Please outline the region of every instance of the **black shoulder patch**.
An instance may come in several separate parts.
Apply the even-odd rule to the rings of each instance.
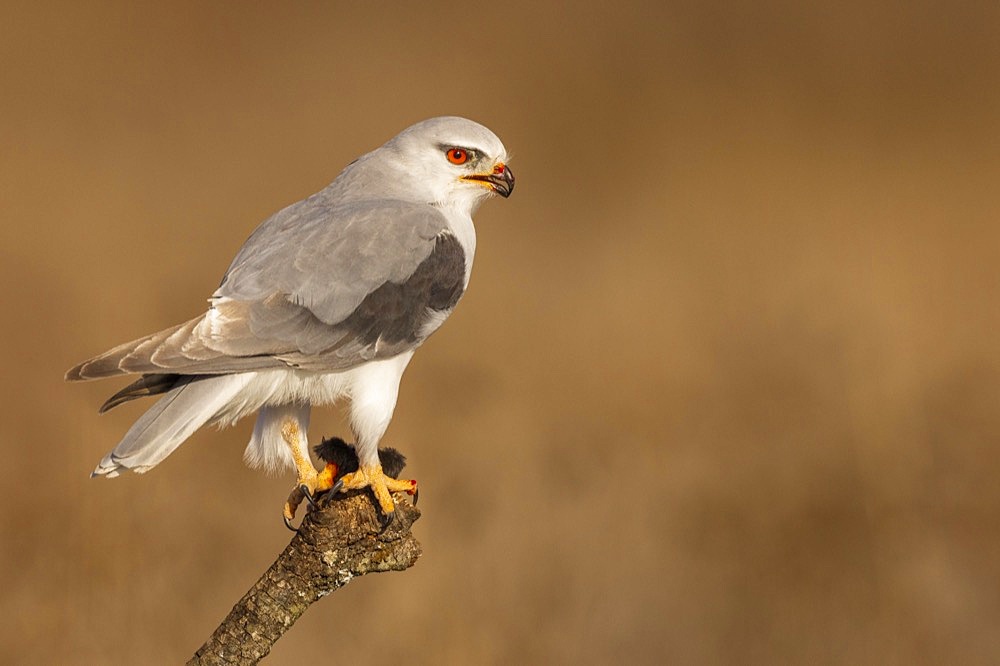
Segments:
[[[400,283],[386,282],[369,294],[352,314],[340,324],[365,344],[374,344],[379,340],[389,344],[418,341],[420,331],[428,315],[427,310],[448,311],[455,306],[463,293],[466,263],[464,250],[455,235],[445,233],[437,237],[434,249],[406,281]]]

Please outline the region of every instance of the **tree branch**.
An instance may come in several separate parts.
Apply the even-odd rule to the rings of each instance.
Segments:
[[[407,502],[397,504],[394,521],[382,532],[378,512],[369,491],[350,493],[321,499],[319,508],[306,515],[297,533],[277,559],[236,605],[208,640],[193,656],[187,665],[255,664],[269,653],[272,646],[316,600],[339,589],[356,577],[370,573],[406,569],[414,564],[421,553],[421,547],[411,533],[411,526],[421,513]]]

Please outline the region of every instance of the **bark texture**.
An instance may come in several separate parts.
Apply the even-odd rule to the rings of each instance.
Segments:
[[[318,509],[307,513],[298,532],[277,559],[233,609],[204,645],[196,652],[188,665],[255,664],[268,654],[272,646],[316,600],[339,589],[356,577],[375,572],[401,571],[413,565],[421,553],[421,547],[411,533],[411,526],[420,515],[418,510],[406,501],[398,502],[394,521],[383,531],[371,495],[366,491],[322,499]]]

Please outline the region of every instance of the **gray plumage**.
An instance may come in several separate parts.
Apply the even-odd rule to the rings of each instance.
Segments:
[[[330,193],[326,190],[276,214],[258,228],[240,251],[211,300],[209,312],[186,323],[122,345],[71,369],[67,376],[71,381],[132,373],[220,374],[289,366],[321,371],[341,370],[375,358],[391,356],[403,350],[397,344],[374,349],[381,328],[392,329],[396,312],[374,311],[384,318],[362,331],[350,320],[364,301],[385,285],[404,285],[439,245],[438,237],[447,233],[447,219],[434,207],[395,201],[327,205]],[[454,290],[454,275],[465,275],[465,256],[450,244],[441,275],[429,276],[446,282],[429,288]],[[412,321],[406,347],[420,343],[420,321]],[[417,295],[430,301],[431,293]]]
[[[103,459],[94,474],[115,475],[121,467],[143,472],[159,462],[197,429],[208,423],[228,424],[261,408],[247,460],[270,465],[291,460],[280,441],[279,419],[293,419],[307,427],[309,404],[329,403],[344,395],[362,404],[351,413],[360,456],[370,462],[394,407],[398,382],[410,356],[451,312],[467,286],[476,239],[470,215],[490,193],[509,194],[514,179],[504,168],[505,150],[493,133],[472,121],[450,117],[421,122],[349,165],[335,181],[321,191],[272,215],[253,232],[229,266],[205,313],[186,322],[118,346],[69,370],[67,380],[82,380],[135,373],[143,376],[108,399],[102,411],[143,396],[164,396],[134,424],[116,448]],[[467,164],[448,163],[444,157],[451,146],[461,146],[471,158]]]

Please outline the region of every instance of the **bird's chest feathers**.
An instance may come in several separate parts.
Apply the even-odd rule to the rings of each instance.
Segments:
[[[476,231],[471,216],[465,212],[447,208],[443,208],[451,234],[453,234],[460,244],[465,256],[465,277],[463,285],[463,290],[467,288],[471,274],[476,245]]]

